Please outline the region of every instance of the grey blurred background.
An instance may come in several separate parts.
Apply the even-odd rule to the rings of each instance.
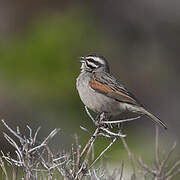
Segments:
[[[62,128],[60,135],[56,139],[56,145],[60,148],[66,148],[72,144],[74,132],[79,135],[82,144],[88,139],[88,135],[81,131],[79,126],[88,127],[91,131],[94,127],[85,112],[83,105],[80,100],[75,87],[75,82],[80,70],[79,56],[93,52],[97,52],[105,56],[109,63],[111,68],[111,72],[148,108],[168,124],[169,130],[160,129],[161,143],[167,148],[172,145],[174,141],[180,141],[180,133],[179,129],[180,125],[179,115],[180,99],[180,63],[179,59],[180,53],[180,1],[176,0],[169,1],[165,0],[112,1],[108,0],[100,1],[86,1],[58,0],[50,1],[34,0],[28,1],[18,0],[14,1],[10,0],[0,0],[0,118],[5,120],[12,127],[20,126],[24,134],[26,132],[25,128],[27,124],[35,129],[39,126],[42,126],[41,133],[42,137],[56,127]],[[150,159],[153,151],[154,125],[149,119],[143,118],[134,122],[127,123],[125,126],[125,131],[128,136],[129,145],[133,152],[143,155],[146,159]],[[122,145],[117,143],[108,154],[112,156],[112,161],[119,162],[122,158],[121,151]],[[1,123],[0,128],[0,139],[1,143],[0,148],[5,151],[12,151],[5,141],[1,132],[5,130]],[[98,142],[103,146],[107,141],[101,140]],[[123,156],[126,152],[122,152]]]

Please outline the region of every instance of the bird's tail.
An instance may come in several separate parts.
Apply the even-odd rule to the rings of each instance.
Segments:
[[[150,112],[143,108],[142,107],[142,112],[147,116],[151,118],[152,121],[158,124],[166,129],[167,129],[167,124],[154,115]]]

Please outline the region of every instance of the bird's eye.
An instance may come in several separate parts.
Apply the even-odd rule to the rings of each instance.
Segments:
[[[93,65],[89,65],[87,66],[91,69],[95,69],[97,67],[91,66]]]
[[[91,62],[87,61],[86,62],[86,66],[91,69],[94,69],[98,67],[98,66]]]
[[[86,61],[93,64],[97,66],[98,66],[102,65],[97,61],[92,58],[88,58]]]

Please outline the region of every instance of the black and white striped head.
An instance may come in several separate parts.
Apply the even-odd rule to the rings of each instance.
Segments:
[[[93,54],[90,54],[86,56],[81,56],[81,59],[83,60],[80,61],[82,65],[81,66],[81,72],[87,71],[88,72],[92,72],[96,70],[99,70],[104,71],[109,73],[110,72],[108,63],[107,63],[106,59],[102,56],[96,53],[91,53]]]

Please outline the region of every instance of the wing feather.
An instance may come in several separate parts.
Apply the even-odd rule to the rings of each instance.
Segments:
[[[97,73],[92,76],[90,81],[89,82],[90,87],[95,90],[109,97],[121,102],[124,102],[137,105],[140,106],[142,106],[134,96],[133,94],[132,94],[121,84],[111,75],[105,72]]]

